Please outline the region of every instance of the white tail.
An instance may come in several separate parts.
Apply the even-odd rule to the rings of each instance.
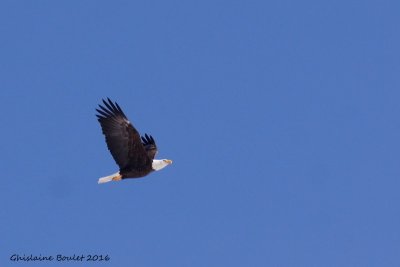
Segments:
[[[106,183],[114,180],[121,180],[121,176],[119,172],[112,174],[111,175],[100,178],[99,177],[98,184]]]

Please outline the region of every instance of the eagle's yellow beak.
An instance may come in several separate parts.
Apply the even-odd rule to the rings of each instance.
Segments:
[[[172,164],[173,161],[171,160],[166,159],[166,160],[163,161],[166,162],[168,164]]]

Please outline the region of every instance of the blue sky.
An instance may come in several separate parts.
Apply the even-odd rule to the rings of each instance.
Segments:
[[[9,259],[12,254],[56,255],[91,254],[109,255],[111,260],[101,266],[397,266],[400,262],[400,171],[399,74],[400,68],[399,3],[395,1],[216,1],[3,1],[0,5],[0,46],[1,148],[0,215],[1,221],[0,266],[32,266],[34,263],[13,263]],[[155,137],[160,151],[158,157],[173,159],[175,164],[145,178],[98,185],[97,178],[116,172],[117,167],[107,149],[94,110],[104,96],[116,100],[141,133],[150,133]],[[63,263],[51,262],[42,266],[57,266]],[[87,262],[75,263],[70,266],[87,266]]]

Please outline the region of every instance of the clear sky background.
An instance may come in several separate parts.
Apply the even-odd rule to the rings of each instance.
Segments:
[[[256,1],[156,1],[2,1],[0,5],[0,96],[1,101],[0,262],[0,266],[66,266],[60,263],[13,263],[9,259],[12,254],[57,255],[103,254],[111,256],[110,262],[89,264],[93,266],[352,266],[400,266],[400,104],[400,5],[398,1],[296,1],[292,0]],[[106,147],[95,113],[96,106],[105,96],[116,100],[141,133],[150,133],[155,137],[160,151],[157,157],[175,160],[173,165],[141,179],[98,185],[97,178],[116,172],[117,167]],[[87,262],[67,266],[88,266]]]

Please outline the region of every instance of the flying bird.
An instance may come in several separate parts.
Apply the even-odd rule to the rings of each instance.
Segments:
[[[167,159],[153,159],[158,151],[154,138],[150,135],[146,134],[141,136],[126,116],[118,104],[107,98],[107,101],[103,99],[104,106],[100,105],[96,115],[100,124],[106,140],[107,146],[119,168],[119,172],[100,178],[97,183],[104,183],[112,181],[119,181],[123,179],[144,177],[153,171],[159,171],[173,162]]]

